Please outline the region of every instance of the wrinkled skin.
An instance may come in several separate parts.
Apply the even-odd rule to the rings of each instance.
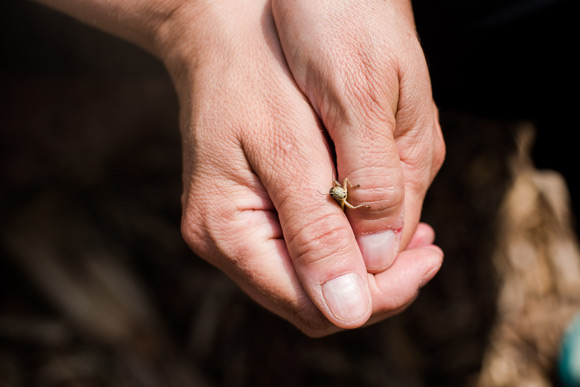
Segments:
[[[413,301],[420,287],[433,277],[441,265],[443,252],[433,244],[434,234],[429,226],[419,223],[422,203],[427,189],[441,165],[445,153],[425,61],[415,33],[410,5],[407,1],[301,0],[248,0],[108,2],[101,0],[44,0],[51,5],[146,48],[164,61],[172,77],[180,100],[184,167],[184,180],[182,234],[193,251],[222,270],[259,303],[294,324],[309,336],[320,336],[378,321],[401,311]],[[348,196],[371,207],[344,211],[326,193],[335,179],[347,177],[361,186]]]

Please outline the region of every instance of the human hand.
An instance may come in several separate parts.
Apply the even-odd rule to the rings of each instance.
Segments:
[[[406,0],[392,0],[384,1],[324,0],[313,2],[309,0],[272,0],[273,13],[284,54],[296,82],[313,106],[329,134],[336,151],[338,175],[345,176],[362,186],[351,194],[355,202],[372,205],[369,211],[349,211],[348,216],[369,271],[377,273],[383,271],[393,264],[399,250],[406,247],[419,221],[423,199],[432,180],[442,164],[445,151],[435,105],[432,98],[428,69],[416,35],[410,2]]]
[[[416,228],[423,194],[442,161],[443,147],[430,97],[427,73],[404,6],[399,17],[393,4],[376,4],[376,16],[368,4],[353,8],[354,3],[343,1],[334,9],[331,2],[315,2],[310,17],[302,0],[290,3],[248,0],[237,1],[215,0],[210,2],[175,0],[114,1],[39,0],[77,18],[142,46],[162,59],[172,75],[180,100],[183,141],[184,181],[182,232],[194,252],[223,270],[254,299],[310,335],[317,336],[374,322],[400,311],[413,300],[420,288],[441,266],[442,252],[433,244],[433,230],[425,224]],[[350,222],[328,195],[318,195],[329,190],[336,169],[332,151],[336,150],[339,176],[362,186],[350,196],[355,203],[371,204],[371,210],[361,209],[349,213]],[[396,243],[388,253],[379,231],[393,230],[401,251],[395,261]],[[379,240],[374,248],[365,245],[363,234]],[[345,20],[346,11],[352,12],[353,20]],[[272,14],[272,4],[276,15],[276,26]],[[392,18],[380,18],[390,11]]]
[[[403,229],[402,206],[418,205],[442,155],[435,156],[435,116],[412,116],[413,98],[404,87],[359,90],[361,98],[372,92],[355,107],[364,112],[374,97],[382,104],[372,105],[368,117],[347,110],[349,100],[342,100],[336,87],[327,96],[310,88],[331,86],[332,68],[318,68],[320,84],[302,83],[296,65],[301,57],[288,56],[286,46],[283,54],[278,37],[292,39],[283,28],[276,30],[269,1],[247,1],[234,2],[216,1],[197,7],[184,7],[171,24],[179,33],[168,35],[164,59],[174,79],[181,103],[184,156],[183,235],[193,251],[221,269],[259,303],[288,320],[309,335],[317,336],[379,320],[400,311],[414,299],[420,286],[432,277],[441,264],[442,252],[433,245],[433,232],[426,224],[415,230],[420,209],[407,209],[403,244],[416,236],[392,264],[396,252],[384,254],[392,265],[385,271],[386,264],[370,268],[375,274],[369,274],[355,237],[364,234]],[[333,145],[327,139],[327,129],[336,147],[339,172],[361,186],[352,196],[355,202],[368,203],[373,207],[349,212],[350,223],[336,203],[317,192],[328,192],[334,172]],[[337,75],[350,69],[337,63]],[[380,72],[392,84],[398,77]],[[369,252],[361,243],[363,253],[368,260]],[[296,86],[295,78],[309,99]],[[372,143],[371,134],[381,141]],[[287,58],[292,67],[292,74],[286,64]],[[374,86],[367,79],[363,86]],[[400,94],[406,97],[392,102]],[[389,98],[379,96],[384,91]]]

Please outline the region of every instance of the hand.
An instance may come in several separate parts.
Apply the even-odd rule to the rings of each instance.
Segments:
[[[254,299],[312,336],[324,335],[342,328],[353,328],[383,318],[401,310],[413,300],[420,286],[432,277],[441,264],[442,252],[432,244],[433,233],[426,225],[419,229],[412,249],[402,252],[387,272],[375,266],[376,275],[369,274],[354,236],[386,230],[398,231],[403,227],[401,202],[407,189],[412,189],[408,205],[420,204],[413,196],[425,189],[438,167],[432,159],[436,125],[434,115],[427,121],[420,115],[418,124],[406,109],[401,115],[406,124],[395,132],[395,118],[385,121],[392,126],[367,126],[344,128],[345,118],[329,115],[329,107],[312,96],[321,95],[309,89],[310,100],[305,99],[286,63],[287,56],[282,51],[268,2],[252,1],[230,3],[216,1],[205,6],[195,20],[180,23],[194,29],[169,55],[168,66],[173,75],[181,99],[184,157],[183,235],[192,249],[228,274]],[[340,176],[348,176],[362,187],[352,195],[356,202],[371,203],[371,211],[362,209],[349,213],[355,232],[339,206],[321,192],[329,192],[334,172],[333,147],[326,138],[327,129],[336,147]],[[418,162],[407,168],[413,179],[403,189],[402,165]],[[408,240],[413,234],[420,209],[410,209],[411,223]],[[390,101],[384,116],[395,115],[397,102]],[[398,147],[402,148],[409,159],[398,164]],[[429,123],[424,141],[417,125]],[[333,94],[328,103],[346,103]],[[420,151],[425,163],[410,157]],[[400,92],[396,91],[384,89],[390,98]],[[378,142],[370,143],[370,135],[377,135]]]
[[[379,273],[391,266],[400,249],[404,249],[412,236],[419,220],[424,196],[432,180],[442,163],[445,151],[425,60],[417,39],[410,2],[403,0],[374,1],[334,0],[272,0],[273,11],[284,54],[296,82],[313,106],[329,134],[336,151],[338,174],[362,185],[351,194],[356,203],[370,204],[370,211],[348,211],[350,221],[369,271]]]
[[[316,37],[300,34],[299,12],[267,0],[214,1],[157,0],[104,2],[93,0],[40,0],[87,22],[138,44],[163,59],[172,77],[180,99],[184,165],[183,236],[194,251],[224,271],[258,302],[315,337],[377,321],[402,310],[414,299],[420,286],[429,281],[441,265],[442,253],[433,243],[433,230],[424,224],[416,228],[422,196],[443,158],[443,148],[433,106],[428,110],[424,105],[430,96],[422,63],[414,65],[419,46],[410,36],[409,24],[400,19],[378,19],[367,27],[362,14],[356,15],[348,35],[340,36],[331,29],[316,42],[303,41]],[[338,205],[326,194],[335,176],[334,149],[340,178],[348,177],[362,187],[352,193],[352,202],[369,204],[373,207],[349,212],[350,223]],[[373,236],[391,230],[403,249],[394,261],[396,246],[381,259],[384,238]],[[326,16],[326,23],[342,23],[346,18],[336,8],[334,14],[317,2],[312,15]],[[383,38],[393,45],[386,59],[380,49]],[[318,55],[332,62],[308,65]],[[379,31],[374,43],[360,37]],[[367,247],[364,235],[380,248]],[[382,5],[377,4],[381,11],[395,10]],[[388,28],[382,31],[377,24],[385,22]],[[353,74],[362,79],[343,78]],[[276,26],[271,11],[276,10]],[[411,52],[403,48],[409,42]]]

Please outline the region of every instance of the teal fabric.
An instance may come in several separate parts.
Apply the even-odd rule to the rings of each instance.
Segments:
[[[560,356],[559,365],[559,374],[562,387],[576,387],[580,386],[580,313],[578,313],[569,326],[563,339]]]

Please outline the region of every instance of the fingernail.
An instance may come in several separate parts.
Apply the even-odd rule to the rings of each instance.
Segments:
[[[369,298],[365,289],[365,285],[360,277],[355,273],[349,273],[328,281],[322,285],[322,292],[327,305],[334,316],[338,319],[345,321],[353,321],[359,319],[365,315],[369,308]]]
[[[388,268],[393,262],[398,252],[398,235],[393,231],[388,229],[388,231],[372,234],[368,234],[357,237],[358,244],[366,264],[367,269],[378,271]]]

